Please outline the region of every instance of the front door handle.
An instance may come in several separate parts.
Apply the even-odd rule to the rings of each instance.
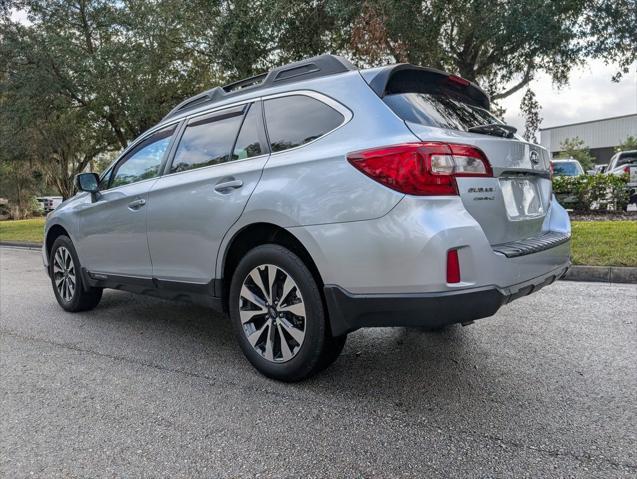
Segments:
[[[146,200],[142,198],[140,198],[133,201],[128,204],[128,208],[132,210],[137,210],[144,206],[146,204]]]
[[[233,179],[235,180],[224,181],[215,185],[214,189],[218,192],[223,193],[227,192],[231,189],[235,189],[239,188],[243,186],[243,182],[241,180]]]

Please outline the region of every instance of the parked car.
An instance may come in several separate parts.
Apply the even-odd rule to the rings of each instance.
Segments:
[[[300,380],[328,366],[339,355],[349,332],[368,326],[420,326],[435,328],[491,316],[504,304],[534,292],[560,278],[569,267],[570,229],[568,215],[552,196],[548,151],[523,139],[489,112],[489,98],[478,86],[462,78],[433,69],[404,64],[360,70],[341,57],[326,55],[273,69],[266,74],[204,92],[178,105],[158,124],[135,140],[101,176],[85,172],[76,178],[78,194],[61,205],[47,220],[43,256],[58,304],[67,311],[89,310],[99,303],[104,287],[202,303],[229,314],[244,355],[264,375],[286,381]]]
[[[591,174],[595,175],[598,174],[602,174],[605,172],[608,165],[604,164],[596,164],[598,165],[594,165],[593,169],[591,173]]]
[[[585,174],[583,168],[579,162],[573,158],[567,158],[565,159],[557,159],[551,160],[551,170],[554,177],[577,177]],[[559,203],[567,208],[571,208],[578,203],[578,196],[569,188],[565,191],[561,191],[555,194]]]
[[[43,197],[37,197],[36,200],[42,205],[42,209],[45,215],[49,213],[55,209],[62,203],[63,199],[61,196],[45,196]]]
[[[551,160],[551,168],[554,176],[579,176],[585,174],[583,168],[577,159],[570,158],[568,159],[557,159]]]
[[[637,150],[631,150],[617,153],[610,159],[606,174],[618,175],[629,174],[629,179],[628,187],[629,191],[629,204],[637,204]]]

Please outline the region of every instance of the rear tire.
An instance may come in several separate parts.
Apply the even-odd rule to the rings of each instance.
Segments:
[[[289,250],[277,244],[266,244],[250,250],[239,263],[232,277],[229,295],[229,311],[238,342],[245,356],[256,369],[267,377],[288,382],[300,381],[325,368],[337,358],[345,342],[345,338],[332,338],[329,334],[326,315],[319,287],[311,272],[299,257]]]
[[[344,335],[335,337],[329,336],[325,338],[325,346],[318,366],[315,372],[320,372],[329,367],[340,355],[345,345],[347,339],[347,335]]]
[[[76,312],[90,310],[98,305],[102,296],[102,288],[85,287],[83,281],[80,262],[72,242],[67,236],[61,235],[55,241],[51,249],[49,260],[49,274],[54,293],[59,305],[68,312]]]

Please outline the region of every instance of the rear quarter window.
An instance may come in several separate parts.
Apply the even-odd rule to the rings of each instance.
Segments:
[[[335,129],[343,123],[344,117],[341,113],[317,99],[303,95],[291,95],[267,100],[264,102],[266,126],[272,152],[276,152],[300,146],[315,140]]]

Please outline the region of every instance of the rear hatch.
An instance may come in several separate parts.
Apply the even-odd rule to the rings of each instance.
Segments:
[[[383,100],[407,125],[416,136],[424,141],[466,144],[479,148],[486,156],[493,170],[493,177],[474,177],[456,178],[459,194],[467,211],[478,221],[491,244],[496,245],[537,237],[542,234],[542,226],[551,201],[550,159],[547,150],[525,141],[489,112],[489,100],[486,94],[475,85],[463,79],[435,70],[402,65],[380,81],[378,75],[361,73],[369,84]],[[496,125],[486,129],[490,134],[468,131],[487,124]]]

